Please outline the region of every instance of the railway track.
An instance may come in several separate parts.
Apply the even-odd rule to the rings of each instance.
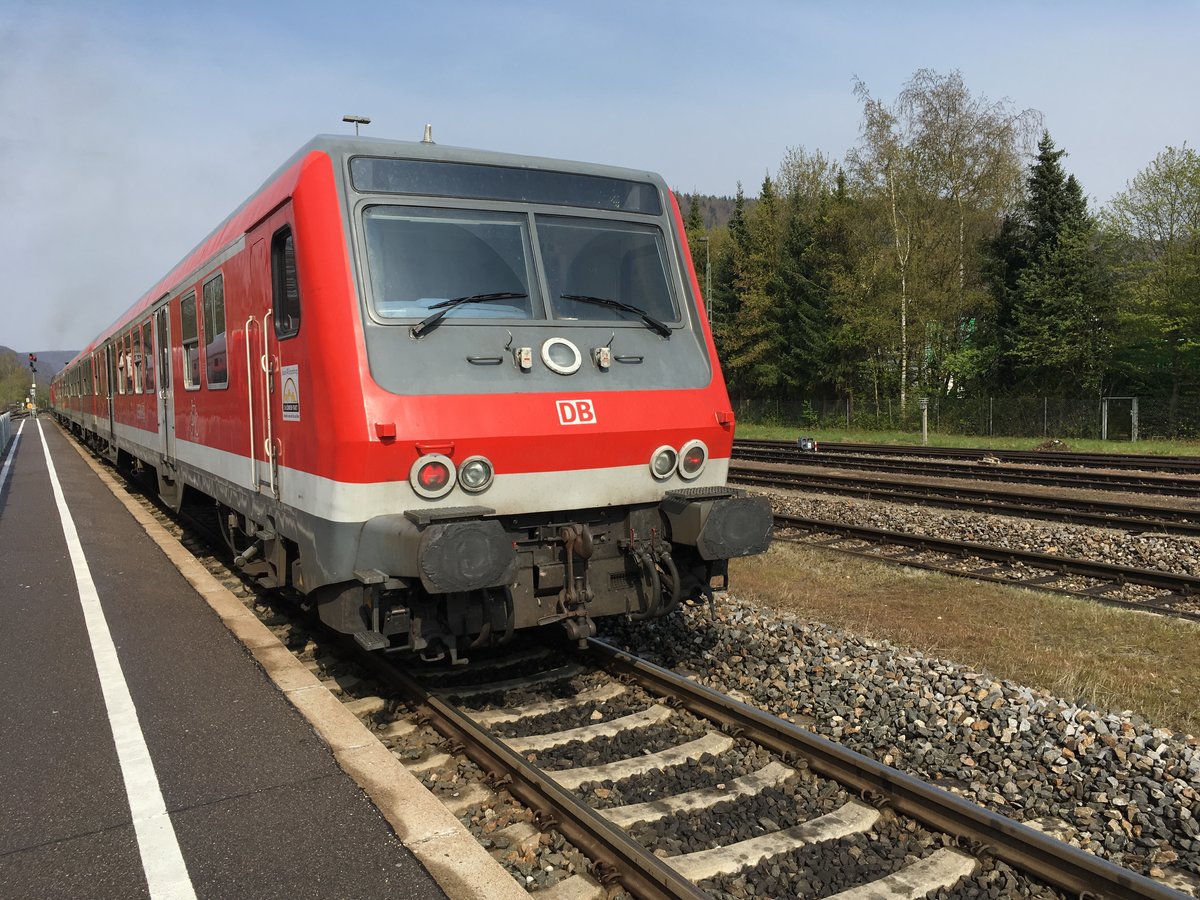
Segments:
[[[1064,893],[1102,897],[1180,897],[1176,892],[703,686],[593,639],[584,655],[508,681],[485,668],[443,684],[429,671],[417,678],[375,655],[366,661],[374,678],[403,695],[424,719],[534,811],[537,821],[557,829],[589,854],[602,881],[616,881],[636,897],[701,897],[738,890],[741,896],[913,897],[940,890],[968,893],[973,882],[983,890],[997,877],[1011,878],[1015,896],[1048,885]],[[666,749],[646,751],[662,743],[662,732],[670,732]]]
[[[734,460],[893,473],[948,479],[985,480],[1050,486],[1200,498],[1200,477],[1142,472],[1115,473],[1098,470],[1077,471],[1048,469],[1029,466],[1015,466],[1002,462],[991,464],[896,458],[871,458],[826,452],[804,452],[787,443],[734,441]]]
[[[1114,469],[1128,469],[1186,474],[1200,474],[1200,456],[1172,456],[1156,454],[1114,453],[1110,454],[1086,452],[1061,451],[1013,450],[938,447],[850,442],[820,442],[819,447],[822,452],[840,455],[900,456],[940,459],[979,460],[989,457],[998,458],[1004,461],[1050,466]],[[745,440],[747,445],[792,446],[789,441]]]
[[[813,536],[803,542],[863,557],[965,577],[1071,595],[1122,608],[1154,612],[1200,622],[1200,577],[1124,566],[1094,561],[859,525],[788,515],[775,515],[776,529],[808,533]],[[1111,595],[1133,585],[1154,589],[1153,593],[1135,600]]]
[[[992,486],[981,487],[948,484],[916,483],[903,478],[865,475],[844,475],[807,469],[779,469],[756,464],[734,462],[729,469],[730,479],[742,484],[837,494],[870,499],[934,506],[1126,530],[1134,533],[1153,532],[1200,537],[1200,511],[1167,506],[1098,500],[1075,496],[1038,494]]]
[[[303,660],[418,773],[436,782],[444,764],[457,811],[479,808],[479,784],[458,784],[460,750],[489,775],[486,780],[523,803],[524,817],[496,832],[495,847],[542,862],[586,855],[590,872],[601,882],[617,883],[637,897],[748,896],[920,897],[940,888],[959,894],[976,881],[982,893],[1051,896],[1042,883],[1070,896],[1176,898],[1184,895],[702,686],[593,640],[586,653],[547,664],[545,650],[534,650],[512,680],[482,666],[413,673],[342,641],[338,652],[297,617],[285,615],[263,594],[203,547],[203,538],[181,534],[208,569],[232,587]],[[439,753],[414,755],[403,741],[428,730],[427,724],[446,738]],[[563,897],[586,896],[590,879],[573,873]],[[178,534],[180,528],[145,496],[139,499]],[[677,772],[692,773],[681,791],[666,786]],[[553,884],[542,895],[556,897]]]

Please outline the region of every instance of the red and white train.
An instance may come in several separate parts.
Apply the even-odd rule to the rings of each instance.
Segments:
[[[517,629],[560,622],[575,639],[593,634],[597,615],[656,616],[726,580],[728,558],[762,552],[770,541],[770,505],[725,486],[734,422],[675,199],[661,178],[648,172],[394,141],[321,135],[306,145],[203,242],[68,365],[52,382],[51,406],[75,433],[119,464],[153,468],[163,502],[177,509],[190,497],[218,507],[221,525],[240,565],[266,583],[306,594],[324,621],[372,648],[409,648],[430,657],[505,640]]]

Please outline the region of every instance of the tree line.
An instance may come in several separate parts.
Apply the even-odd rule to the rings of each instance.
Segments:
[[[854,89],[862,108],[861,140],[841,161],[801,148],[789,149],[775,174],[764,177],[757,200],[748,202],[740,182],[728,226],[706,228],[701,198],[684,196],[688,237],[700,281],[711,278],[710,315],[726,375],[735,396],[853,397],[856,403],[909,412],[915,397],[964,398],[991,396],[1092,397],[1129,394],[1162,404],[1175,434],[1179,410],[1200,397],[1200,155],[1186,146],[1165,148],[1103,208],[1093,209],[1038,113],[970,93],[959,74],[919,70],[890,104],[873,97],[861,81]]]
[[[23,403],[29,392],[31,381],[31,374],[27,363],[16,353],[0,347],[0,413],[10,406]]]

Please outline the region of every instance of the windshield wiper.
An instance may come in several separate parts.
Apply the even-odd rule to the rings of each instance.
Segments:
[[[429,308],[438,311],[428,316],[409,330],[412,337],[418,338],[438,324],[450,311],[459,306],[471,303],[527,298],[528,294],[520,292],[495,292],[470,295],[442,301],[432,304]]]
[[[616,300],[588,295],[568,294],[563,294],[559,296],[564,299],[577,301],[614,309],[637,315],[649,328],[665,338],[669,338],[671,334],[670,328],[664,323],[655,318],[641,308]]]

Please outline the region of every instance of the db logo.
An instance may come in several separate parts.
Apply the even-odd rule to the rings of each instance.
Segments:
[[[588,425],[596,423],[596,414],[591,400],[580,399],[582,400],[563,400],[557,401],[557,411],[560,424],[564,425]]]

